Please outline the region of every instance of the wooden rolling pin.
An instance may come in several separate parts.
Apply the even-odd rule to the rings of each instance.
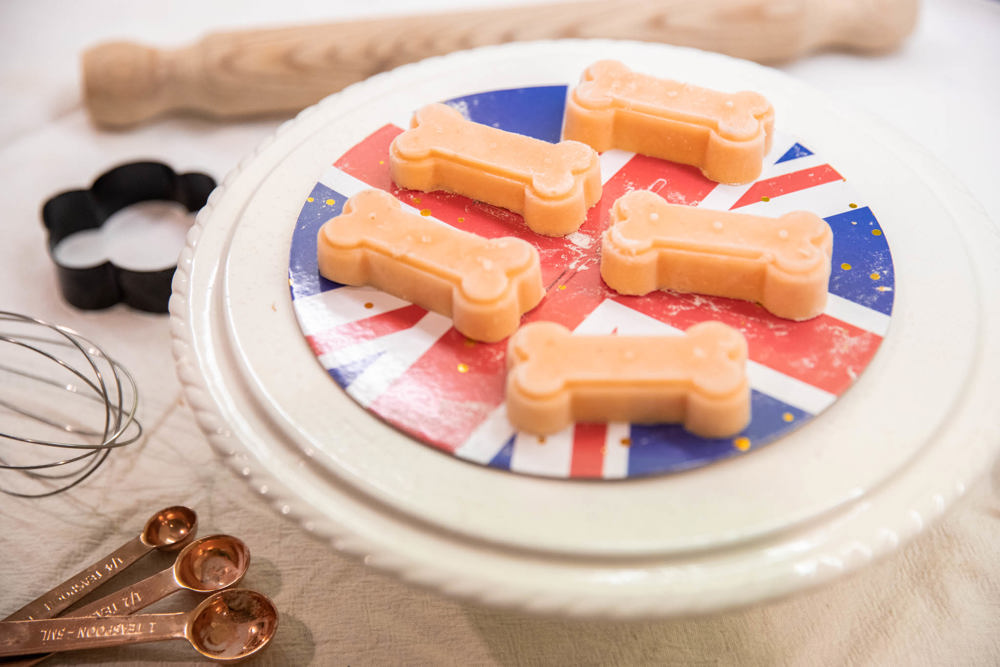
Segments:
[[[223,118],[293,113],[354,82],[402,64],[462,49],[514,41],[563,38],[616,38],[691,46],[766,63],[787,61],[820,49],[844,49],[865,52],[883,52],[896,48],[912,30],[916,21],[918,0],[587,0],[570,2],[362,20],[331,24],[211,34],[193,45],[174,50],[159,50],[128,42],[103,43],[86,51],[83,56],[84,101],[95,123],[108,127],[125,127],[159,115],[182,111]]]

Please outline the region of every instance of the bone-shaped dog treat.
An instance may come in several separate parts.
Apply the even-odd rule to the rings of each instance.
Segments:
[[[528,242],[512,237],[486,239],[404,210],[393,196],[381,190],[365,190],[346,201],[342,214],[326,222],[318,233],[318,263],[320,274],[332,281],[356,286],[369,285],[451,318],[456,329],[469,338],[487,342],[496,342],[512,334],[519,325],[522,314],[536,306],[544,294],[537,250]]]
[[[562,236],[576,231],[586,218],[587,210],[600,199],[602,188],[599,161],[596,152],[585,144],[567,140],[555,144],[466,120],[457,110],[442,104],[431,104],[417,111],[412,121],[412,127],[395,138],[390,147],[390,167],[393,181],[401,187],[423,191],[444,190],[459,194],[522,214],[526,224],[534,232],[550,236]]]
[[[792,212],[777,218],[771,218],[671,204],[650,191],[632,191],[619,198],[612,207],[610,224],[602,239],[601,274],[608,286],[622,294],[643,295],[658,289],[669,289],[755,301],[777,316],[794,320],[805,320],[819,315],[825,307],[830,273],[833,235],[829,226],[822,218],[805,211]]]
[[[680,336],[573,335],[564,326],[550,322],[538,322],[525,325],[508,341],[507,362],[506,406],[510,422],[520,430],[540,435],[555,433],[576,421],[625,421],[637,423],[682,423],[686,430],[703,437],[728,437],[739,433],[750,420],[750,392],[746,371],[747,345],[742,333],[717,321],[697,323]]]
[[[619,148],[698,167],[706,177],[717,182],[735,184],[751,182],[761,174],[763,158],[771,146],[774,118],[773,107],[762,95],[752,92],[725,93],[633,72],[620,62],[605,60],[589,66],[567,102],[563,134],[566,139],[581,141],[602,152],[612,148]]]

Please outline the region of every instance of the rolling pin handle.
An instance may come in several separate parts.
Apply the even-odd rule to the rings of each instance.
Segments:
[[[87,50],[82,57],[84,101],[93,118],[103,125],[121,127],[136,124],[177,106],[177,100],[171,99],[168,93],[169,77],[162,51],[131,42],[110,42],[97,45]]]

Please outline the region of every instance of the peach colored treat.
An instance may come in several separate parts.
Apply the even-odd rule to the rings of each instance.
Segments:
[[[602,239],[601,274],[608,286],[622,294],[643,295],[658,289],[671,289],[755,301],[777,316],[794,320],[805,320],[819,315],[826,306],[833,237],[829,226],[823,219],[809,212],[797,211],[774,218],[696,208],[668,203],[661,197],[649,191],[632,191],[618,199],[612,207],[610,224]]]
[[[595,63],[586,69],[578,86],[573,90],[567,103],[563,134],[566,139],[581,141],[602,152],[612,148],[619,148],[698,167],[708,179],[723,183],[736,184],[751,182],[760,175],[764,156],[770,150],[774,119],[773,108],[766,98],[754,92],[725,93],[633,72],[620,62],[606,60]]]
[[[332,281],[352,285],[372,285],[386,292],[452,318],[455,328],[469,338],[489,342],[499,341],[513,333],[519,325],[522,314],[536,306],[544,294],[537,250],[524,240],[509,237],[486,239],[404,210],[398,200],[382,190],[366,190],[346,201],[342,214],[324,223],[318,234],[318,263],[320,274]]]
[[[683,336],[572,335],[564,326],[550,322],[537,322],[523,326],[508,342],[506,400],[508,416],[515,428],[542,436],[560,431],[575,421],[626,421],[640,423],[680,422],[690,432],[705,437],[727,437],[737,434],[750,422],[750,390],[746,374],[747,345],[742,333],[720,322],[708,321],[691,326]]]
[[[562,236],[576,231],[584,221],[588,210],[600,198],[602,187],[598,156],[591,148],[578,142],[566,141],[555,144],[466,120],[457,110],[442,104],[431,104],[416,112],[410,129],[396,137],[390,146],[390,165],[393,181],[401,187],[425,191],[440,189],[460,194],[522,214],[527,225],[534,232],[550,236]]]

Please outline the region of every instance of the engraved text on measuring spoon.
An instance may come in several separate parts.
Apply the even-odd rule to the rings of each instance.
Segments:
[[[3,620],[18,620],[48,618],[55,616],[70,606],[77,600],[136,562],[140,558],[155,549],[170,551],[179,550],[193,539],[197,526],[197,515],[190,509],[181,505],[161,510],[148,519],[141,534],[131,540],[118,549],[8,616]]]
[[[179,638],[187,639],[196,650],[206,657],[221,661],[240,660],[258,651],[268,644],[277,629],[278,613],[272,602],[262,594],[243,589],[228,589],[209,596],[192,611],[162,614],[141,614],[133,616],[111,616],[106,618],[80,617],[0,622],[0,657],[85,649]]]

